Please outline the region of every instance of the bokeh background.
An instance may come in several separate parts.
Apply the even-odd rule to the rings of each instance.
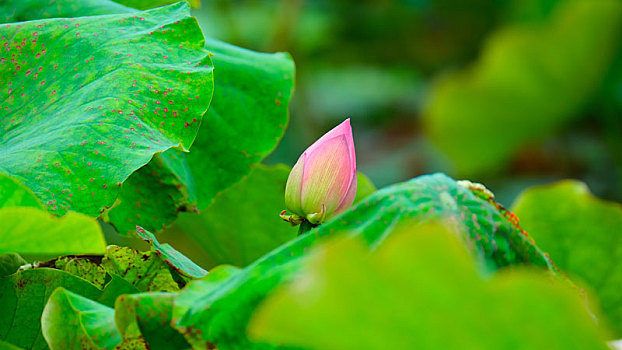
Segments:
[[[281,142],[264,163],[292,166],[303,151],[320,136],[346,118],[351,118],[359,168],[379,188],[424,174],[443,172],[453,177],[482,183],[495,193],[497,201],[509,208],[520,192],[530,187],[570,178],[584,181],[596,196],[622,203],[622,12],[608,0],[325,0],[237,1],[213,0],[202,2],[202,7],[193,10],[206,36],[260,52],[289,52],[296,63],[295,93],[290,105],[290,123]],[[207,269],[219,264],[245,265],[295,236],[296,230],[277,218],[284,205],[282,194],[289,169],[284,166],[254,170],[248,178],[224,192],[201,214],[181,212],[178,221],[159,235],[160,241],[169,243]],[[114,229],[106,227],[108,243],[147,249],[143,242],[114,233]]]
[[[526,187],[566,178],[582,179],[600,197],[622,201],[622,80],[619,14],[607,13],[606,8],[568,0],[341,0],[233,1],[203,1],[202,8],[193,10],[206,35],[249,49],[266,52],[287,51],[293,56],[297,69],[296,91],[291,104],[290,124],[280,145],[265,162],[293,165],[302,151],[322,134],[347,117],[352,119],[357,150],[358,167],[379,187],[424,174],[441,171],[457,178],[465,178],[484,183],[494,191],[502,204],[509,205],[517,194]]]

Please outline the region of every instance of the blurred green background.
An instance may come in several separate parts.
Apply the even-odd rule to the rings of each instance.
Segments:
[[[193,10],[206,36],[260,52],[289,51],[296,64],[296,89],[290,105],[290,123],[280,144],[264,163],[293,165],[308,145],[346,118],[351,117],[359,171],[368,176],[378,188],[428,173],[443,172],[455,178],[484,183],[507,208],[525,188],[569,178],[585,181],[596,196],[622,203],[622,4],[617,0],[328,0],[234,1],[212,0]],[[256,167],[248,177],[224,193],[203,214],[181,213],[177,222],[158,236],[206,268],[225,263],[243,266],[295,236],[296,229],[279,220],[277,215],[284,207],[282,194],[289,169],[285,167]],[[108,242],[134,246],[142,244],[114,234],[108,229]],[[261,221],[261,228],[251,223]]]
[[[326,131],[347,117],[352,118],[359,170],[369,176],[378,188],[423,174],[441,171],[451,176],[485,183],[504,205],[509,205],[521,189],[529,186],[566,178],[582,179],[600,197],[622,201],[622,120],[622,58],[619,8],[606,1],[543,0],[411,0],[229,1],[203,1],[201,8],[193,10],[206,35],[249,49],[267,52],[286,51],[292,54],[297,67],[296,91],[291,104],[290,125],[281,143],[265,163],[293,165],[303,150]]]

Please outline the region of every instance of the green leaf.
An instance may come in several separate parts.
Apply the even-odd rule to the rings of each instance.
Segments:
[[[58,218],[47,213],[35,195],[25,186],[17,180],[0,173],[0,253],[11,252],[18,252],[28,254],[66,254],[89,253],[101,253],[105,251],[105,241],[99,225],[93,218],[74,212],[70,212],[62,218]]]
[[[114,310],[80,295],[59,287],[51,295],[46,304],[41,318],[42,332],[47,344],[53,349],[111,349],[116,345],[121,342],[121,338],[115,326],[115,314]]]
[[[192,211],[197,201],[199,210],[207,208],[217,194],[231,186],[250,173],[254,164],[258,163],[273,150],[280,139],[288,122],[288,106],[292,93],[294,81],[294,63],[286,53],[264,54],[241,49],[215,40],[207,39],[206,46],[211,53],[216,68],[214,97],[190,152],[185,154],[175,150],[166,151],[155,167],[148,166],[149,170],[143,169],[132,175],[125,185],[121,197],[121,206],[111,209],[110,218],[121,233],[134,230],[132,224],[139,225],[150,231],[157,232],[175,219],[180,211]],[[159,188],[143,189],[149,183]],[[236,258],[248,262],[246,256]],[[182,182],[185,187],[177,186]],[[129,225],[120,224],[129,221]],[[221,259],[222,255],[215,258]]]
[[[141,291],[178,291],[179,287],[173,278],[166,263],[158,257],[158,255],[151,252],[146,252],[142,253],[130,248],[114,246],[109,246],[101,264],[107,272],[117,275],[125,279]]]
[[[211,271],[204,278],[191,281],[185,286],[182,293],[181,293],[175,298],[173,308],[173,323],[177,323],[182,316],[186,313],[195,302],[197,298],[210,292],[217,292],[221,282],[225,281],[240,271],[240,268],[229,265],[220,265],[210,270]]]
[[[132,8],[144,10],[170,4],[177,2],[177,0],[117,0],[117,2],[124,5]],[[188,3],[194,8],[200,7],[200,0],[188,0]]]
[[[170,244],[160,244],[153,234],[137,226],[136,232],[139,237],[149,243],[152,247],[152,249],[169,267],[182,276],[189,278],[203,278],[207,273],[207,271],[197,265],[191,260],[176,250]]]
[[[70,291],[107,306],[112,307],[117,297],[123,294],[137,293],[139,291],[126,281],[117,276],[112,275],[108,278],[102,290],[98,288],[87,280],[58,269],[43,267],[24,270],[0,279],[0,308],[6,312],[0,313],[0,338],[16,345],[30,349],[47,349],[41,330],[41,317],[43,309],[52,292],[58,287],[62,287]]]
[[[174,167],[169,160],[174,157],[186,164],[184,156],[181,152],[174,152],[169,151],[157,155],[147,164],[130,176],[123,186],[119,198],[119,203],[104,215],[104,220],[111,223],[120,233],[125,234],[129,232],[135,232],[137,224],[144,226],[149,230],[159,230],[171,223],[176,219],[179,211],[193,211],[196,204],[191,204],[186,184],[191,183],[194,179],[186,179],[187,182],[183,182],[182,178],[178,176]]]
[[[40,209],[29,207],[6,207],[0,209],[0,253],[9,252],[17,252],[25,254],[103,254],[106,246],[103,234],[99,225],[95,219],[86,215],[70,211],[62,217],[58,218]]]
[[[0,349],[3,350],[21,350],[24,348],[19,347],[1,340],[0,341]]]
[[[120,203],[104,215],[104,219],[113,223],[121,233],[132,232],[137,224],[152,232],[159,231],[175,219],[179,211],[193,211],[197,200],[200,209],[206,208],[218,193],[237,182],[251,171],[251,165],[258,163],[273,150],[280,139],[288,122],[288,106],[294,86],[294,64],[290,56],[284,53],[270,54],[259,53],[235,47],[209,38],[205,46],[214,54],[213,58],[218,70],[213,101],[202,125],[201,130],[190,154],[185,154],[173,149],[155,156],[155,166],[149,165],[140,169],[127,180],[120,196]],[[29,15],[28,19],[45,18],[58,11],[69,17],[88,14],[101,14],[108,9],[109,13],[119,13],[119,8],[110,5],[105,1],[78,8],[71,3],[55,3],[59,7],[45,12],[27,11],[22,15]],[[44,5],[35,0],[26,0],[38,2],[36,8]]]
[[[48,349],[42,335],[40,319],[45,304],[49,297],[56,288],[61,286],[69,290],[91,299],[95,299],[102,293],[98,288],[86,281],[61,270],[44,268],[26,270],[0,279],[0,307],[3,311],[0,315],[0,339],[4,340],[15,345],[29,349]]]
[[[0,254],[0,277],[4,277],[10,275],[14,273],[18,270],[20,266],[27,264],[27,261],[18,254],[16,253],[9,253],[5,254]]]
[[[580,282],[584,282],[594,289],[605,314],[608,318],[617,338],[622,337],[622,296],[619,289],[622,283],[622,205],[597,198],[590,193],[586,185],[580,182],[568,180],[554,184],[528,189],[517,198],[513,206],[515,213],[521,218],[521,224],[538,243],[541,248],[546,251],[561,269]]]
[[[210,206],[199,215],[183,213],[171,231],[175,234],[180,232],[193,238],[208,255],[212,266],[223,264],[229,264],[239,266],[245,266],[280,245],[296,237],[297,228],[292,227],[279,217],[279,213],[285,209],[284,196],[285,186],[290,168],[284,165],[269,166],[257,164],[248,176],[219,195]]]
[[[513,24],[500,29],[489,38],[480,58],[474,65],[457,73],[441,79],[433,90],[424,116],[428,132],[435,143],[451,157],[459,173],[468,175],[479,174],[501,167],[520,147],[550,134],[573,119],[598,89],[620,45],[619,33],[622,28],[622,4],[616,0],[571,0],[559,1],[556,7],[540,21]]]
[[[193,151],[186,155],[197,185],[199,209],[206,208],[217,194],[251,172],[251,165],[258,163],[273,150],[283,134],[288,122],[288,107],[294,85],[294,64],[290,56],[284,53],[269,54],[253,52],[211,39],[206,39],[206,47],[213,54],[212,58],[217,69],[215,77],[214,99],[206,115],[194,145]]]
[[[560,283],[554,283],[540,272],[526,271],[502,271],[489,281],[480,277],[466,250],[456,237],[462,235],[449,232],[441,226],[428,224],[401,228],[372,254],[357,241],[348,240],[320,246],[305,264],[303,272],[291,283],[272,294],[256,313],[249,328],[250,334],[256,339],[276,344],[298,346],[308,349],[461,349],[608,349],[578,292]]]
[[[354,203],[355,204],[359,202],[376,191],[377,189],[371,180],[365,175],[357,171],[357,191],[355,196]]]
[[[146,344],[150,350],[163,349],[185,349],[190,347],[184,337],[175,329],[171,327],[173,307],[173,302],[176,294],[168,293],[144,293],[135,295],[127,295],[119,297],[115,305],[117,327],[120,331],[124,342],[120,347],[122,349],[133,349],[134,344]]]
[[[101,15],[129,12],[133,10],[109,0],[83,0],[79,1],[69,0],[5,0],[0,6],[0,23],[18,22],[44,18],[50,18],[71,17]]]
[[[42,205],[32,191],[18,181],[10,177],[0,173],[0,210],[4,207],[15,207],[13,206],[31,207],[43,209]]]
[[[321,238],[341,232],[347,233],[350,237],[360,237],[372,248],[380,246],[391,234],[395,226],[404,221],[414,224],[435,220],[444,220],[453,224],[470,250],[480,269],[488,274],[504,266],[529,264],[542,267],[556,274],[550,260],[535,246],[534,242],[500,212],[495,204],[478,196],[462,185],[442,174],[435,174],[417,178],[379,190],[339,216],[304,235],[281,246],[221,283],[215,293],[211,288],[203,294],[195,295],[195,302],[177,324],[179,329],[192,329],[186,337],[196,345],[208,340],[221,348],[235,348],[254,349],[255,345],[246,339],[244,329],[253,311],[261,300],[275,287],[294,278],[309,248],[321,242]]]
[[[64,213],[68,208],[96,217],[104,207],[113,205],[119,191],[119,185],[133,172],[148,162],[154,154],[175,147],[186,150],[192,144],[213,93],[212,67],[201,31],[195,19],[189,16],[188,4],[180,3],[149,11],[130,14],[63,19],[52,19],[1,25],[0,30],[0,45],[8,47],[0,55],[0,91],[5,97],[0,100],[0,107],[6,114],[0,118],[0,152],[4,155],[0,161],[0,173],[11,175],[29,187],[53,213]]]

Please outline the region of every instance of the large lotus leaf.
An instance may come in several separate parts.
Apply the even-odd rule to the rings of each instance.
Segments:
[[[546,251],[561,269],[570,275],[589,284],[596,292],[605,314],[608,318],[617,338],[622,337],[622,295],[619,290],[622,285],[622,204],[602,200],[591,195],[586,185],[576,181],[563,181],[556,184],[529,189],[519,196],[512,207],[521,219],[521,223],[536,240],[541,248]]]
[[[59,286],[50,296],[46,304],[41,317],[42,334],[51,349],[90,349],[94,350],[105,349],[111,349],[122,341],[114,322],[115,312],[112,308],[103,305],[77,294],[71,292]]]
[[[0,103],[0,108],[5,114],[0,120],[0,171],[11,175],[29,187],[53,213],[62,213],[70,209],[97,216],[104,207],[112,205],[119,191],[119,185],[134,171],[148,162],[154,154],[175,147],[186,149],[192,144],[213,92],[212,68],[201,31],[185,2],[149,11],[120,15],[44,20],[2,25],[0,29],[0,42],[6,49],[2,51],[0,70],[1,91],[6,96]]]
[[[185,349],[190,347],[183,336],[175,329],[171,327],[173,307],[173,302],[176,294],[171,293],[141,293],[143,294],[121,296],[117,300],[115,307],[115,318],[117,326],[123,338],[123,342],[120,346],[120,349],[134,349],[134,344],[145,344],[149,349],[153,350],[160,349],[164,350],[171,349]]]
[[[459,173],[470,175],[492,170],[501,166],[521,146],[540,139],[561,127],[575,117],[588,100],[598,89],[620,45],[620,31],[622,27],[622,3],[616,0],[569,0],[558,2],[553,10],[542,16],[541,20],[527,21],[506,26],[493,34],[483,49],[481,58],[472,66],[440,80],[433,90],[424,116],[428,132],[435,143],[452,158]]]
[[[121,205],[112,209],[108,217],[122,234],[134,229],[132,224],[139,225],[150,231],[157,232],[175,219],[180,211],[191,211],[197,200],[199,209],[206,209],[218,193],[226,189],[250,173],[253,165],[260,162],[278,143],[288,122],[288,106],[294,84],[294,66],[290,56],[281,53],[273,54],[257,53],[232,46],[215,40],[207,39],[206,46],[213,55],[215,70],[215,83],[214,98],[201,126],[191,152],[185,154],[173,149],[164,153],[157,167],[149,166],[133,174],[124,186],[120,199]],[[235,255],[236,263],[247,263],[266,251],[259,248],[258,253]],[[217,262],[223,262],[221,254],[213,259]],[[274,247],[274,240],[265,243]],[[150,213],[158,213],[155,220]],[[148,183],[152,188],[144,190]],[[277,232],[274,237],[281,237]],[[178,186],[181,182],[185,187]]]
[[[179,287],[172,276],[167,264],[156,254],[152,252],[139,252],[131,248],[114,246],[109,246],[101,264],[108,273],[117,275],[128,281],[140,291],[178,291]]]
[[[178,274],[187,278],[203,278],[207,273],[207,271],[197,265],[191,260],[175,249],[169,244],[161,244],[151,232],[145,231],[142,227],[137,227],[136,232],[139,237],[147,242],[151,245],[153,251],[172,269]]]
[[[44,306],[52,292],[58,287],[63,287],[90,299],[96,299],[102,293],[97,287],[82,279],[60,270],[45,268],[39,268],[22,271],[0,279],[0,307],[3,311],[0,315],[0,339],[27,349],[48,349],[42,335],[40,319]]]
[[[319,246],[295,281],[275,291],[256,312],[249,329],[254,338],[278,345],[290,345],[308,349],[336,350],[341,349],[495,349],[559,349],[608,349],[603,336],[586,308],[580,294],[561,282],[554,283],[540,271],[502,271],[490,280],[482,279],[465,249],[453,233],[438,225],[428,224],[397,229],[390,239],[371,254],[355,239]]]
[[[442,174],[424,176],[379,190],[331,221],[281,246],[226,280],[213,292],[213,287],[206,294],[194,294],[195,302],[177,324],[180,329],[185,330],[189,340],[197,344],[210,341],[220,348],[238,348],[251,349],[256,348],[244,335],[245,326],[258,303],[275,287],[294,276],[309,248],[320,242],[322,237],[332,235],[337,232],[347,232],[350,237],[360,237],[372,248],[379,246],[388,237],[398,223],[406,220],[411,224],[441,219],[453,224],[461,234],[460,239],[468,246],[481,270],[489,273],[504,266],[529,264],[543,267],[556,274],[549,259],[537,248],[532,240],[500,211],[497,206],[464,186]]]

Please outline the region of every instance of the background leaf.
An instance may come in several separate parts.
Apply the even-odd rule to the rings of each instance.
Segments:
[[[187,235],[197,242],[207,254],[207,259],[201,261],[208,267],[223,264],[245,266],[280,245],[296,237],[297,229],[282,220],[278,215],[285,207],[283,194],[290,168],[284,165],[269,166],[257,164],[249,175],[239,182],[217,196],[212,204],[200,214],[182,213],[173,228],[164,234],[163,239],[172,238],[177,235]]]
[[[568,180],[550,185],[531,188],[522,193],[513,205],[513,209],[520,218],[522,226],[535,238],[541,248],[546,251],[561,269],[580,282],[585,282],[594,289],[605,314],[608,318],[617,338],[622,337],[622,296],[619,288],[622,284],[622,206],[617,203],[602,200],[591,195],[586,185],[580,182]]]
[[[463,235],[448,232],[441,226],[428,224],[400,228],[372,254],[354,239],[320,246],[305,264],[304,272],[291,283],[279,289],[259,308],[252,321],[249,330],[253,338],[280,345],[300,346],[306,349],[517,349],[607,349],[601,334],[585,308],[578,291],[550,280],[539,271],[502,271],[491,280],[485,281],[479,276],[470,256],[456,237]]]
[[[116,15],[67,19],[53,19],[3,25],[0,29],[0,45],[7,45],[0,58],[0,81],[5,98],[0,101],[0,107],[6,113],[0,120],[0,153],[5,155],[0,160],[0,172],[11,175],[29,187],[52,212],[63,213],[70,208],[96,217],[105,206],[111,206],[118,193],[118,185],[134,171],[149,161],[153,154],[173,147],[188,148],[194,140],[203,114],[207,108],[212,95],[212,68],[201,31],[194,18],[189,17],[188,4],[181,3],[129,16]]]
[[[570,0],[557,2],[553,10],[540,21],[532,21],[508,25],[489,39],[478,62],[469,68],[444,78],[433,88],[424,115],[429,135],[438,146],[449,155],[461,174],[481,174],[498,169],[518,148],[531,141],[538,140],[570,121],[597,90],[619,47],[619,34],[622,27],[622,5],[617,1]]]

